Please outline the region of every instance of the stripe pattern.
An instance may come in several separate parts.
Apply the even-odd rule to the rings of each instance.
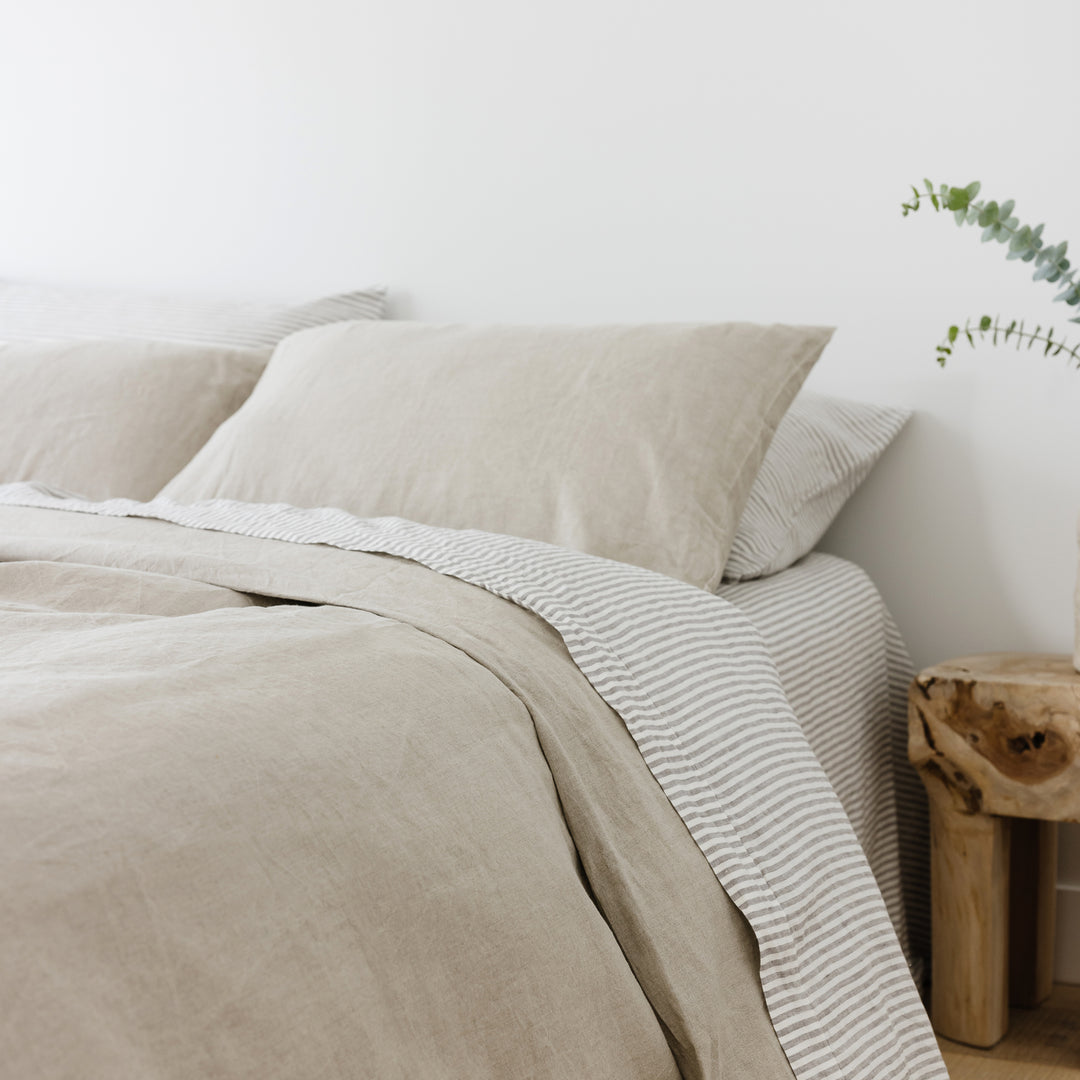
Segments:
[[[911,415],[908,410],[860,403],[802,392],[781,420],[758,473],[741,516],[724,573],[725,581],[740,581],[777,573],[811,551],[843,506]]]
[[[129,338],[241,347],[271,347],[288,335],[311,326],[340,321],[382,318],[386,291],[380,286],[328,297],[297,305],[201,297],[163,296],[97,288],[82,288],[0,280],[0,341],[75,340],[102,338]]]
[[[798,1080],[948,1080],[945,1068],[877,887],[845,813],[787,703],[772,658],[750,620],[725,599],[647,570],[516,537],[429,527],[395,518],[360,520],[338,510],[248,504],[216,500],[185,506],[161,498],[145,504],[119,499],[95,504],[54,495],[33,484],[0,486],[0,503],[56,508],[119,517],[145,517],[248,536],[396,555],[477,585],[540,615],[559,632],[575,662],[604,699],[623,717],[646,762],[734,903],[746,916],[759,942],[761,982],[774,1028]]]
[[[918,976],[929,953],[929,838],[925,790],[907,759],[907,689],[915,672],[896,625],[871,579],[859,566],[835,556],[814,552],[782,572],[762,579],[721,586],[717,593],[742,610],[760,631],[778,669],[783,688],[809,742],[848,815],[881,890],[898,936]]]

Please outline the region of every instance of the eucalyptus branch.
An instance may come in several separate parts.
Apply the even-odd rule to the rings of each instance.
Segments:
[[[1000,339],[1005,343],[1015,336],[1017,352],[1026,340],[1028,351],[1037,344],[1043,345],[1043,355],[1059,356],[1064,353],[1068,361],[1080,367],[1080,343],[1070,346],[1065,339],[1055,340],[1052,327],[1043,335],[1041,325],[1037,325],[1034,331],[1026,330],[1023,321],[1012,320],[1007,326],[1001,323],[999,316],[992,319],[989,315],[983,315],[974,327],[968,319],[962,328],[957,325],[950,326],[942,343],[937,346],[937,361],[944,368],[948,356],[952,354],[954,345],[962,335],[973,348],[976,344],[975,335],[984,341],[988,333],[992,335],[992,344],[997,345]]]
[[[974,201],[982,186],[977,181],[962,188],[942,184],[936,190],[930,180],[925,179],[925,192],[912,185],[913,200],[902,204],[903,215],[918,211],[925,200],[929,201],[936,212],[944,210],[953,212],[957,225],[977,224],[983,229],[982,242],[993,240],[1010,245],[1006,259],[1035,263],[1033,281],[1045,280],[1058,285],[1061,291],[1054,299],[1075,307],[1080,305],[1080,281],[1066,256],[1068,241],[1055,245],[1045,245],[1042,238],[1043,224],[1033,227],[1021,224],[1013,214],[1015,202],[1011,199],[999,205],[996,201]],[[1080,322],[1080,318],[1073,318],[1071,322]]]

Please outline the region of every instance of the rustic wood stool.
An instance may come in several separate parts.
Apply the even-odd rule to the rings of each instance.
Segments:
[[[1052,981],[1058,820],[1080,820],[1080,678],[1068,656],[1004,653],[960,658],[922,671],[909,691],[909,758],[919,771],[929,795],[931,826],[932,919],[931,1016],[936,1031],[947,1038],[981,1047],[993,1046],[1007,1031],[1009,1004],[1036,1006],[1049,995]]]

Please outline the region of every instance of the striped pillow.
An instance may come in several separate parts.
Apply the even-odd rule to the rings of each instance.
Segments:
[[[381,286],[323,298],[298,305],[207,297],[167,296],[113,289],[89,288],[0,280],[0,341],[73,340],[101,338],[124,338],[252,348],[272,347],[297,330],[338,321],[382,318],[385,291]]]
[[[781,421],[756,478],[739,521],[732,549],[724,570],[724,581],[742,581],[779,572],[812,550],[846,502],[911,415],[909,410],[860,403],[801,392]]]

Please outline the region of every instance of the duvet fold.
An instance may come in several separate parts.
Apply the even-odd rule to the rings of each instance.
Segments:
[[[344,523],[277,508],[249,508],[209,524],[150,519],[167,508],[108,504],[103,517],[23,487],[0,489],[0,502],[42,504],[0,509],[0,718],[3,754],[0,803],[0,1074],[15,1076],[247,1076],[932,1077],[945,1075],[870,874],[853,854],[827,794],[798,810],[793,829],[826,835],[843,873],[832,894],[807,901],[787,878],[829,868],[774,868],[739,815],[678,802],[688,761],[671,756],[671,716],[706,691],[672,671],[644,677],[610,597],[574,605],[581,577],[620,566],[506,538],[487,540],[393,522],[351,546],[382,546],[384,554],[342,549]],[[855,973],[886,956],[874,1002],[837,981],[815,936],[829,919],[868,939],[877,953],[850,963]],[[688,587],[635,570],[629,589],[694,634]],[[761,748],[746,748],[746,769],[792,736],[786,722],[765,715]],[[790,942],[769,936],[753,873],[771,889]],[[746,633],[722,600],[708,633]],[[816,1016],[817,1029],[794,1037],[784,1011]],[[609,616],[621,625],[607,641],[594,628]],[[270,537],[284,522],[299,533],[287,541]],[[728,648],[753,668],[753,646]],[[755,708],[779,708],[767,692]],[[553,589],[559,559],[568,577]]]

